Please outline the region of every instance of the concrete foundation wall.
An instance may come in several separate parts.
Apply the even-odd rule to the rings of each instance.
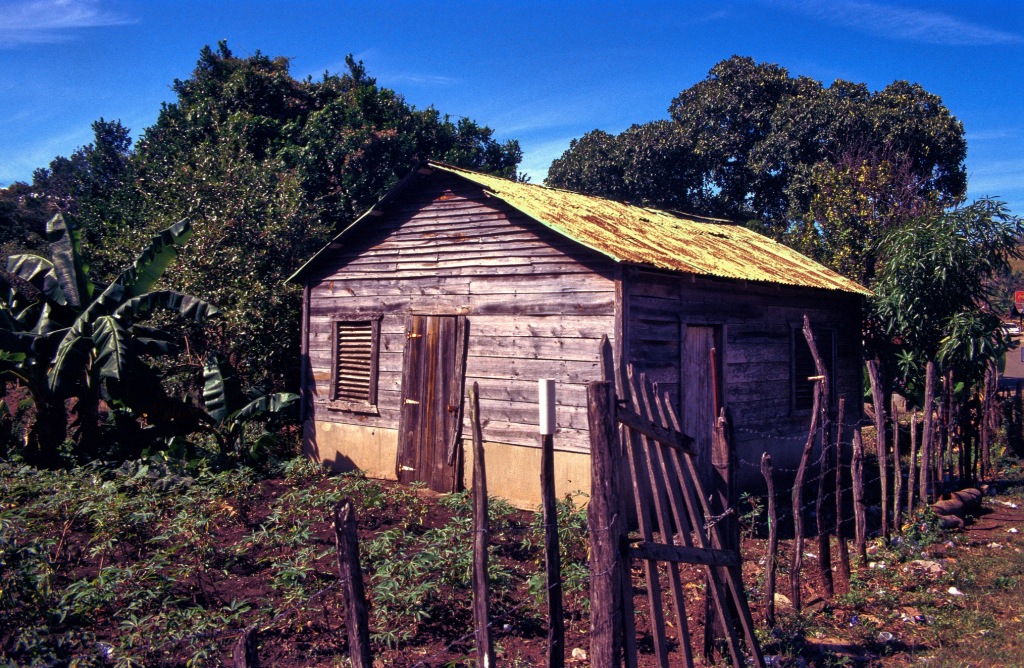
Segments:
[[[338,472],[362,470],[371,478],[396,480],[397,442],[398,430],[327,422],[309,421],[305,425],[304,450],[306,455]],[[489,495],[503,498],[517,508],[533,510],[540,506],[540,449],[499,443],[484,443]],[[560,498],[577,490],[590,494],[590,454],[555,451],[554,456],[556,495]],[[463,482],[465,488],[470,488],[473,464],[471,443],[465,442],[462,449],[465,454]]]

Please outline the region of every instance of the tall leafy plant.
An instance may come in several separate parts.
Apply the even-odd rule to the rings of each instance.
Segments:
[[[36,419],[28,434],[26,454],[33,463],[50,466],[58,464],[58,450],[66,434],[65,399],[73,398],[73,437],[84,456],[98,452],[98,410],[101,396],[124,404],[155,422],[173,421],[175,402],[169,401],[160,386],[159,375],[145,359],[177,353],[177,347],[169,330],[142,324],[158,311],[168,311],[194,323],[217,314],[216,308],[197,298],[171,290],[154,290],[167,267],[174,261],[192,233],[188,221],[180,221],[155,235],[133,264],[108,285],[94,284],[81,254],[78,232],[58,214],[46,226],[51,247],[51,260],[34,254],[9,256],[1,279],[6,298],[0,306],[0,347],[23,356],[10,370],[25,382],[37,407]]]

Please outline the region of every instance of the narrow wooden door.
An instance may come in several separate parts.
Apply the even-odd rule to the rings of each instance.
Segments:
[[[465,318],[460,316],[415,316],[408,317],[404,358],[397,472],[399,480],[404,483],[419,481],[426,483],[429,489],[440,492],[454,492],[458,479],[457,472],[460,454],[456,446],[462,417],[462,398],[464,379]]]
[[[721,348],[718,344],[720,328],[715,326],[684,326],[683,331],[681,375],[682,426],[684,432],[695,439],[694,445],[697,452],[696,463],[702,484],[709,485],[711,481],[712,464],[711,459],[712,439],[716,408],[719,402],[716,396],[715,378],[721,379],[720,364],[713,371],[710,350],[715,347],[721,360]]]

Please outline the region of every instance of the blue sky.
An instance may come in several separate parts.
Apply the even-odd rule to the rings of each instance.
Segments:
[[[595,128],[617,133],[634,123],[666,117],[670,100],[732,54],[747,55],[829,83],[838,77],[864,83],[876,91],[896,79],[915,81],[939,96],[966,127],[970,197],[993,195],[1007,201],[1015,213],[1024,215],[1024,4],[1015,0],[959,2],[880,2],[841,0],[764,0],[701,2],[425,2],[219,2],[84,0],[0,0],[0,184],[30,179],[33,169],[92,140],[90,125],[96,118],[119,119],[137,134],[154,121],[162,101],[172,101],[171,82],[190,75],[201,47],[225,38],[235,53],[290,57],[295,77],[341,71],[348,52],[365,62],[369,74],[419,107],[431,105],[454,116],[468,116],[495,129],[499,138],[518,138],[525,153],[521,168],[537,183],[573,138]]]

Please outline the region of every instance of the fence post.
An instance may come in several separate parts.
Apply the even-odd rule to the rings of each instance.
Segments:
[[[890,534],[889,514],[890,510],[888,476],[888,460],[886,444],[886,433],[885,429],[886,409],[877,362],[873,359],[866,362],[875,416],[876,440],[876,448],[881,484],[881,504],[882,510],[881,527],[884,540],[888,542]]]
[[[845,396],[839,396],[834,465],[835,471],[835,516],[836,520],[835,529],[838,550],[839,570],[848,589],[850,580],[850,563],[845,529],[843,524],[844,520],[843,486],[844,442]]]
[[[257,648],[257,626],[246,628],[233,647],[232,658],[233,668],[258,668],[259,664]]]
[[[859,427],[854,429],[853,440],[852,471],[852,478],[855,524],[855,549],[860,559],[862,568],[867,566],[866,541],[866,523],[864,494],[863,465],[864,454],[862,438]]]
[[[473,514],[474,526],[472,583],[473,589],[473,614],[475,626],[477,665],[483,668],[493,668],[496,662],[490,630],[488,603],[489,587],[488,564],[489,526],[486,474],[479,408],[478,383],[474,382],[469,392],[473,448]]]
[[[625,517],[621,509],[621,496],[618,482],[620,473],[616,456],[619,449],[615,413],[615,398],[614,385],[609,381],[595,382],[588,384],[588,422],[591,445],[592,489],[588,513],[588,526],[591,542],[590,566],[591,578],[591,665],[612,668],[621,666],[623,647],[623,581],[629,572],[624,563]]]
[[[893,454],[893,470],[894,474],[893,493],[893,529],[898,533],[902,533],[902,469],[899,439],[899,416],[898,407],[894,398],[892,402],[891,415],[893,426],[893,442],[892,446]]]
[[[932,463],[935,455],[934,430],[934,405],[935,365],[933,361],[929,360],[926,365],[925,388],[923,414],[923,430],[921,448],[920,492],[919,496],[922,504],[928,504],[934,500],[935,484]]]
[[[778,515],[776,506],[772,459],[766,451],[762,456],[761,463],[761,472],[767,484],[768,498],[769,537],[766,570],[766,607],[765,616],[766,624],[770,629],[775,627],[775,605],[774,600],[776,583],[778,536]]]
[[[556,426],[555,419],[554,380],[539,380],[540,407],[541,473],[542,507],[545,532],[545,565],[548,608],[548,636],[547,659],[548,668],[563,668],[565,662],[564,649],[564,627],[557,513],[554,478],[553,449],[553,436]]]
[[[345,608],[346,625],[348,634],[350,658],[353,668],[372,668],[372,656],[370,647],[367,606],[359,558],[357,525],[354,508],[350,499],[343,499],[334,508],[334,522],[338,562]]]

